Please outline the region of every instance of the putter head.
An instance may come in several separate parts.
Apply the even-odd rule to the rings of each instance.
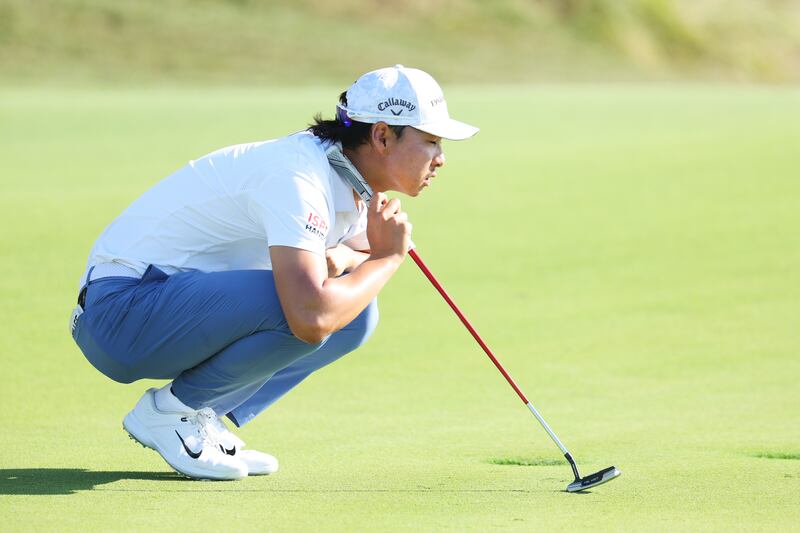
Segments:
[[[622,474],[614,465],[597,472],[576,480],[568,485],[567,490],[569,492],[576,492],[588,489],[602,484],[612,480]]]

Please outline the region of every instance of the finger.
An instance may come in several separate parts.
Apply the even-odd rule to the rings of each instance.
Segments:
[[[401,208],[400,199],[394,198],[390,200],[386,204],[381,210],[385,217],[391,216],[396,214],[400,212],[400,206]]]
[[[387,196],[383,193],[379,192],[374,195],[370,201],[369,206],[369,211],[376,213],[381,210],[387,201]]]

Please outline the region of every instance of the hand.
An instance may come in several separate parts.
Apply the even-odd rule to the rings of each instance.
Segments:
[[[396,255],[404,257],[411,243],[410,239],[412,227],[405,212],[401,211],[401,205],[399,199],[388,200],[384,193],[376,193],[371,200],[368,208],[367,219],[367,236],[372,256],[378,257]]]
[[[360,263],[358,253],[342,243],[334,247],[326,250],[326,258],[329,278],[334,278],[339,276],[346,272],[351,270]]]

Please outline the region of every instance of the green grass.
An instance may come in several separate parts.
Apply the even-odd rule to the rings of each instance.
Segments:
[[[701,3],[688,0],[543,0],[407,0],[401,3],[358,0],[276,2],[243,0],[0,0],[0,79],[81,84],[159,83],[164,80],[226,84],[242,82],[286,86],[323,82],[351,83],[353,74],[397,63],[424,68],[442,80],[477,83],[552,80],[677,79],[685,78],[799,81],[800,7],[796,2],[771,2],[767,8],[762,0],[705,0]]]
[[[448,163],[431,188],[418,199],[406,201],[421,254],[588,473],[613,464],[623,471],[621,478],[581,496],[563,492],[571,476],[552,443],[412,263],[404,265],[381,296],[382,322],[372,340],[362,349],[317,374],[240,432],[249,444],[278,455],[282,468],[275,476],[228,483],[191,482],[174,476],[157,456],[126,439],[120,420],[149,384],[116,385],[92,369],[71,341],[66,326],[88,249],[105,224],[150,185],[194,157],[224,145],[272,137],[302,128],[316,111],[330,111],[339,87],[322,90],[114,90],[0,89],[0,225],[0,308],[2,368],[0,375],[0,518],[3,531],[170,530],[509,530],[768,531],[796,529],[800,519],[800,463],[796,460],[800,433],[800,329],[799,181],[800,91],[776,88],[592,86],[449,87],[452,114],[484,128],[473,141],[446,144]],[[495,464],[504,460],[534,467]]]

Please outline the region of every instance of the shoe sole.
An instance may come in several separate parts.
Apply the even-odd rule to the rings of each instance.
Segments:
[[[176,466],[168,460],[156,445],[147,442],[137,434],[138,431],[140,435],[144,433],[144,430],[132,411],[123,419],[122,427],[127,433],[130,439],[136,442],[146,449],[150,449],[158,453],[165,462],[178,474],[188,478],[197,480],[228,481],[235,481],[247,477],[247,474],[237,478],[227,477],[219,477],[206,473],[196,473],[184,470]]]

